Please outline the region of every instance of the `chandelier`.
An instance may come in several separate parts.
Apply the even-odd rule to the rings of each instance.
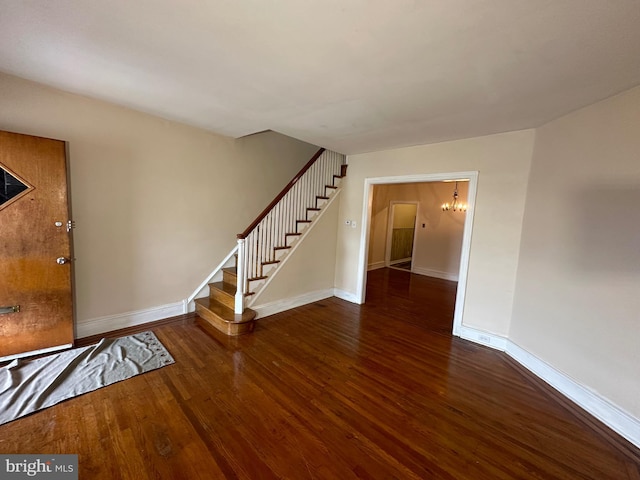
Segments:
[[[463,203],[458,200],[458,182],[456,181],[454,190],[453,195],[453,201],[450,203],[444,203],[441,207],[443,211],[450,211],[448,210],[466,212],[467,208],[467,204]]]

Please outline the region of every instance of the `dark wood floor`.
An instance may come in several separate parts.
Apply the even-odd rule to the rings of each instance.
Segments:
[[[81,479],[215,479],[220,478],[283,479],[640,479],[637,450],[620,448],[620,438],[602,434],[573,413],[545,384],[520,369],[504,354],[450,336],[455,283],[384,269],[370,273],[366,306],[358,306],[332,298],[260,320],[253,334],[235,339],[210,338],[190,318],[156,327],[154,331],[174,357],[177,363],[93,392],[0,427],[0,453],[79,453]]]

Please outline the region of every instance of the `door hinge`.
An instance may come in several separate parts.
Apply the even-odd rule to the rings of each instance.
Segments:
[[[3,314],[16,313],[20,312],[20,305],[17,305],[13,306],[4,306],[0,307],[0,314]]]

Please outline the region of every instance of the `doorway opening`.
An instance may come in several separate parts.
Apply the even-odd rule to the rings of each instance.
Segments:
[[[365,180],[362,225],[360,244],[360,250],[358,284],[357,294],[359,303],[365,303],[369,254],[370,248],[381,248],[370,234],[373,220],[373,205],[374,187],[381,185],[408,184],[417,184],[439,182],[468,182],[468,188],[466,201],[467,205],[466,213],[458,212],[441,212],[442,215],[461,214],[457,217],[462,224],[463,230],[460,248],[455,253],[459,260],[458,270],[449,278],[439,275],[438,270],[417,272],[449,280],[457,280],[458,286],[456,293],[452,330],[453,334],[459,336],[462,325],[470,252],[473,224],[473,217],[477,187],[478,171],[461,172],[369,178]],[[416,245],[415,238],[418,231],[428,227],[420,218],[415,225],[414,232],[414,242],[411,256],[412,270],[416,271]],[[436,207],[440,209],[441,203],[449,201],[450,194],[443,198],[438,198]],[[386,259],[378,267],[386,266]],[[408,203],[398,199],[397,203]],[[417,218],[420,210],[416,210]]]
[[[412,262],[415,243],[418,202],[414,201],[401,202],[399,201],[392,201],[389,210],[389,219],[387,231],[387,239],[385,253],[385,266],[408,271],[412,271]]]

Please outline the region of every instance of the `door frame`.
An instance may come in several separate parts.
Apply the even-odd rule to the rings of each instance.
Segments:
[[[413,271],[413,259],[416,246],[417,226],[418,222],[417,222],[419,211],[419,201],[409,201],[393,200],[389,202],[389,213],[387,223],[387,239],[385,247],[385,266],[389,267],[392,266],[390,258],[394,216],[394,206],[398,204],[412,204],[416,205],[416,213],[414,221],[414,231],[411,258],[411,271]]]
[[[468,207],[465,218],[461,255],[452,332],[456,336],[460,336],[463,320],[464,307],[469,263],[478,178],[478,171],[463,171],[457,172],[395,176],[365,178],[364,184],[363,209],[361,223],[360,254],[358,261],[358,279],[356,297],[360,304],[365,304],[367,271],[367,262],[373,198],[373,189],[375,185],[403,183],[419,183],[463,180],[469,180],[469,185],[467,203]]]

